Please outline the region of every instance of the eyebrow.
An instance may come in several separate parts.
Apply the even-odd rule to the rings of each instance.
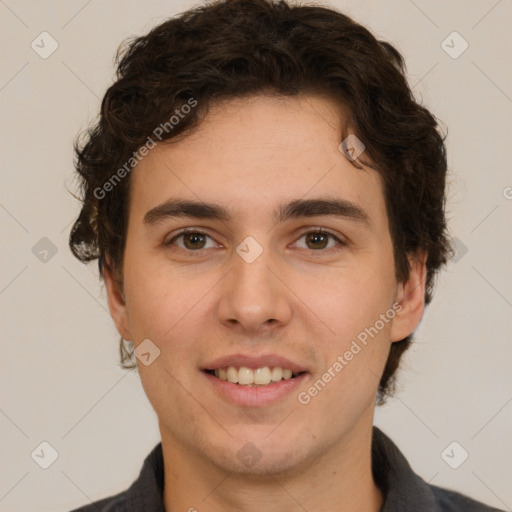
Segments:
[[[274,219],[278,222],[283,222],[289,219],[295,219],[303,217],[328,216],[333,216],[359,222],[369,228],[371,224],[369,215],[358,205],[350,201],[342,199],[299,199],[280,205],[274,213]],[[149,210],[144,217],[144,224],[153,225],[170,218],[183,217],[229,221],[231,216],[226,208],[217,204],[184,200],[169,200]]]

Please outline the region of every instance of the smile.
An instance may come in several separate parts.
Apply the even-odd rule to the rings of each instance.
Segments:
[[[278,367],[264,367],[253,369],[247,367],[233,368],[229,371],[230,367],[222,368],[214,370],[204,370],[200,372],[205,378],[215,395],[223,401],[239,407],[264,407],[281,401],[290,396],[295,397],[309,377],[309,372],[302,372],[296,375],[289,370]],[[265,384],[257,384],[254,380],[263,382],[263,378],[268,382],[268,376],[274,374],[274,378],[278,378],[279,370],[282,374],[281,379],[276,381],[272,380]],[[241,376],[243,382],[229,382],[228,377],[228,370],[233,380]]]
[[[294,372],[288,368],[283,368],[279,366],[272,367],[266,366],[253,369],[243,366],[239,367],[229,366],[206,371],[211,375],[215,375],[218,379],[243,386],[266,386],[284,380],[293,379],[304,372]]]

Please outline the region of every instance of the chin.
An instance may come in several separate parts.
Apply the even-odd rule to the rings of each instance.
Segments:
[[[306,464],[302,453],[298,453],[296,447],[285,447],[281,446],[279,451],[265,447],[261,449],[257,448],[255,444],[247,443],[238,450],[221,450],[221,453],[211,454],[213,458],[213,462],[224,470],[235,474],[256,477],[267,479],[270,475],[275,476],[289,474],[293,472],[300,472],[300,468]]]
[[[282,432],[272,431],[275,426],[266,425],[265,428],[239,430],[234,438],[225,439],[212,445],[211,441],[203,446],[203,454],[215,465],[223,470],[234,474],[266,478],[270,476],[289,476],[307,471],[315,459],[321,455],[323,445],[315,443],[313,436],[305,432],[299,433],[295,430],[292,437],[284,428]]]

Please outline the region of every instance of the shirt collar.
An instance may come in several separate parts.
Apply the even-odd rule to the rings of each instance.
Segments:
[[[378,427],[373,427],[372,446],[372,471],[375,480],[382,492],[384,499],[381,512],[392,512],[400,510],[414,510],[418,512],[427,511],[434,512],[438,510],[434,496],[429,485],[417,475],[413,471],[404,456],[393,442]]]

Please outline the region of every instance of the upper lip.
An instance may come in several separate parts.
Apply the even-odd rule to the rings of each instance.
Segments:
[[[291,361],[285,357],[272,354],[256,356],[252,356],[241,354],[233,354],[219,357],[203,366],[201,370],[213,370],[226,367],[233,366],[238,368],[243,366],[251,369],[261,368],[266,366],[271,367],[279,367],[292,370],[294,373],[298,373],[307,371],[305,367]]]

